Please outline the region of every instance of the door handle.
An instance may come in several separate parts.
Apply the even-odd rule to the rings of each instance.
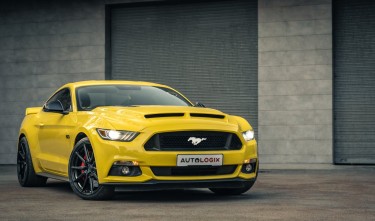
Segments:
[[[39,126],[42,127],[45,125],[43,123],[39,123]]]

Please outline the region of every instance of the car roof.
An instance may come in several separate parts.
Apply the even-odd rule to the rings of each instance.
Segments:
[[[170,88],[169,87],[165,85],[150,82],[138,81],[131,81],[113,80],[91,80],[87,81],[82,81],[74,82],[66,84],[60,88],[68,87],[72,87],[75,88],[83,86],[100,85],[118,85],[116,84],[134,85],[153,86],[166,87]]]

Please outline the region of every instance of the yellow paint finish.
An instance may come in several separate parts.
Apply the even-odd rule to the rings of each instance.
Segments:
[[[240,177],[246,179],[255,178],[255,174],[241,174],[241,166],[246,159],[257,159],[257,144],[255,140],[247,142],[243,139],[242,132],[252,129],[249,123],[241,117],[228,115],[216,110],[208,108],[175,106],[149,106],[127,107],[99,107],[89,111],[77,111],[75,89],[82,86],[111,84],[146,85],[170,88],[163,85],[145,82],[115,81],[85,81],[67,84],[60,88],[70,88],[72,100],[72,111],[65,115],[57,113],[45,112],[40,107],[27,108],[25,117],[21,125],[20,136],[26,136],[28,141],[35,171],[39,173],[47,173],[63,177],[68,177],[68,163],[78,134],[83,133],[90,139],[95,155],[99,183],[124,182],[144,182],[152,179],[157,180],[198,180],[223,179]],[[236,133],[244,145],[241,150],[223,151],[207,151],[201,152],[195,151],[145,151],[144,145],[154,134],[162,132],[185,131],[189,130],[218,131]],[[211,176],[179,176],[157,177],[152,172],[149,166],[176,166],[177,154],[223,154],[223,165],[238,165],[235,173],[229,175]],[[115,161],[137,161],[142,171],[142,176],[132,177],[108,176],[109,170]],[[104,140],[97,133],[96,128],[135,131],[140,133],[132,142],[124,142]],[[181,117],[154,118],[149,119],[145,118],[145,114],[159,114],[162,113],[184,113]],[[196,117],[190,117],[189,113],[216,114],[225,115],[224,119]]]

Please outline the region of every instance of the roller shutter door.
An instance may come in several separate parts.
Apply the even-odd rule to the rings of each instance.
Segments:
[[[171,86],[183,93],[194,102],[199,101],[209,107],[216,108],[228,113],[242,116],[249,120],[255,129],[257,128],[258,93],[257,61],[258,57],[257,40],[257,1],[214,1],[172,4],[172,3],[127,4],[110,9],[110,63],[107,78],[157,82]]]
[[[334,2],[334,17],[333,21],[334,33],[334,134],[334,153],[335,163],[340,164],[375,164],[375,28],[375,1],[369,0],[338,0]]]

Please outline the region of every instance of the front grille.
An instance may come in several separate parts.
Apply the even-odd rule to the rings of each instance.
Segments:
[[[151,167],[152,172],[157,176],[198,176],[219,175],[224,175],[231,174],[235,172],[237,166],[235,165],[223,165],[225,166],[220,166],[216,167],[212,166],[199,166],[177,167]]]
[[[162,133],[156,134],[148,140],[144,146],[146,150],[153,151],[180,151],[188,151],[192,150],[197,151],[220,150],[238,150],[242,148],[242,143],[236,134],[232,133],[223,132],[205,131],[185,131],[181,132],[172,132]]]

